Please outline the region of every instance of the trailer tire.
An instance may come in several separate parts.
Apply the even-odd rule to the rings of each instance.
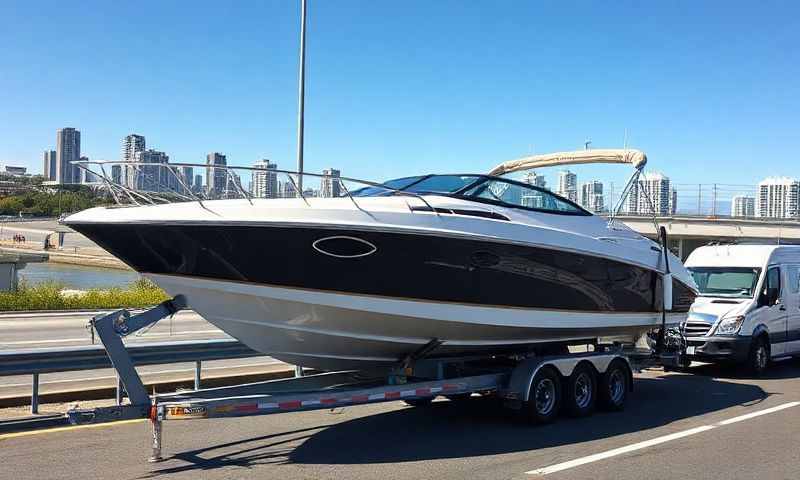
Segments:
[[[546,424],[552,422],[557,417],[561,404],[561,379],[559,374],[553,369],[549,367],[542,367],[536,374],[532,380],[528,397],[528,401],[523,405],[523,411],[528,422],[534,424]]]
[[[594,411],[597,394],[597,377],[595,369],[589,364],[584,362],[577,365],[570,376],[566,379],[566,383],[564,391],[564,406],[569,416],[576,417],[584,417],[589,415]]]
[[[627,365],[623,360],[615,359],[609,365],[605,372],[600,376],[598,392],[598,400],[600,405],[604,410],[611,411],[623,411],[630,388],[630,381],[631,375]]]
[[[407,399],[403,400],[407,405],[415,407],[425,407],[430,405],[434,399],[434,397],[424,397],[420,398]]]

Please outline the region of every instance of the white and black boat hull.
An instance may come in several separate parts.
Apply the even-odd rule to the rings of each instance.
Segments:
[[[529,350],[537,344],[597,339],[630,342],[647,331],[660,326],[662,314],[655,312],[573,312],[553,310],[470,305],[441,302],[407,300],[280,287],[170,275],[146,275],[171,294],[185,294],[190,305],[212,324],[251,347],[288,363],[326,370],[352,369],[365,370],[391,367],[435,338],[445,343],[434,351],[434,356],[496,351],[500,352]],[[677,324],[686,317],[682,312],[668,315],[668,323]]]

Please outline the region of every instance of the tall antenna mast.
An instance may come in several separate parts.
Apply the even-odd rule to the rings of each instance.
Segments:
[[[297,162],[298,179],[297,186],[298,190],[297,195],[302,197],[303,187],[303,175],[304,168],[303,164],[304,158],[304,99],[305,69],[305,40],[306,18],[306,0],[301,0],[301,19],[300,42],[299,82],[298,103]]]

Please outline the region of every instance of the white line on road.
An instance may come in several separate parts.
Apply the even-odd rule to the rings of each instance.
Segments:
[[[711,430],[723,426],[728,425],[760,416],[777,412],[782,410],[800,405],[800,402],[789,402],[778,406],[743,415],[718,422],[714,424],[697,427],[679,432],[674,433],[637,443],[557,464],[525,472],[530,475],[547,475],[580,466],[650,447]]]

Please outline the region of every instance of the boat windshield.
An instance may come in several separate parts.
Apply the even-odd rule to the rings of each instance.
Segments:
[[[426,175],[428,176],[408,177],[387,181],[382,184],[389,188],[373,187],[364,188],[351,193],[355,196],[378,196],[391,195],[398,191],[420,194],[439,194],[507,207],[554,213],[576,215],[592,215],[572,202],[542,188],[533,186],[526,183],[484,175]]]
[[[760,268],[738,267],[693,267],[688,269],[699,289],[701,296],[718,297],[752,298],[759,278]]]

